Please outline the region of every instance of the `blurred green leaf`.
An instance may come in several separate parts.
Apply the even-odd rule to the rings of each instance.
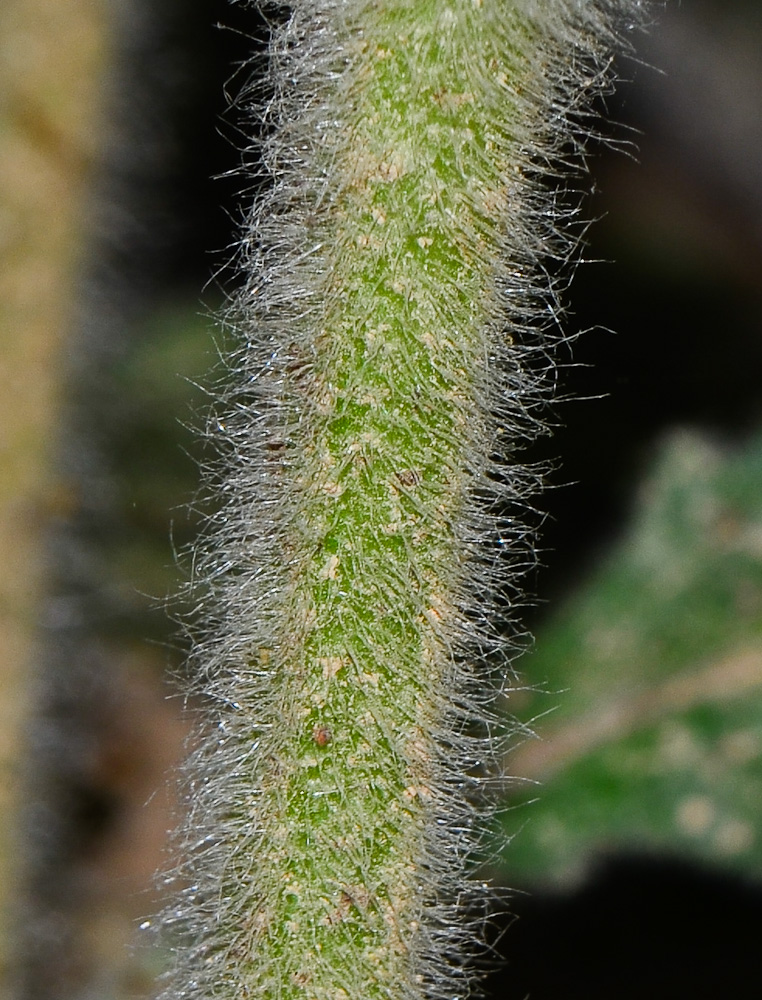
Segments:
[[[509,762],[511,773],[530,779],[511,796],[511,807],[532,803],[526,810],[507,809],[502,822],[514,836],[503,858],[511,884],[569,881],[579,877],[597,852],[619,850],[677,853],[757,874],[762,874],[762,436],[738,452],[724,451],[695,434],[680,431],[669,440],[641,493],[628,537],[537,636],[536,649],[521,662],[531,692],[516,713],[524,723],[534,722],[539,735],[515,751]]]

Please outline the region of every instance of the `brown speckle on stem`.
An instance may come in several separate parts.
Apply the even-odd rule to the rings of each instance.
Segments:
[[[324,747],[331,743],[333,738],[331,731],[329,728],[323,725],[317,725],[313,728],[312,735],[313,741],[320,747]]]

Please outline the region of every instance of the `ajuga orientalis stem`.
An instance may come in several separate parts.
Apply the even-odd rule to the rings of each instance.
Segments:
[[[554,0],[297,0],[285,25],[274,29],[271,51],[272,100],[265,110],[264,162],[271,182],[252,212],[241,255],[246,284],[233,312],[240,345],[230,361],[234,372],[217,427],[226,457],[220,511],[199,564],[206,591],[208,633],[194,659],[217,715],[216,729],[190,763],[189,883],[177,916],[189,937],[167,996],[280,1000],[396,1000],[463,996],[473,987],[474,909],[466,904],[482,891],[469,871],[480,829],[478,784],[488,776],[494,747],[489,674],[508,658],[495,607],[515,602],[527,549],[520,511],[536,482],[513,461],[519,444],[535,433],[556,310],[544,260],[570,252],[541,176],[580,149],[571,126],[603,84],[623,15],[633,16],[637,3]]]

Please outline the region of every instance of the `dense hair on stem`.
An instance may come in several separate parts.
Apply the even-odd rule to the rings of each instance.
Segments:
[[[539,485],[537,471],[520,464],[519,449],[542,430],[560,318],[554,275],[573,252],[574,236],[545,179],[579,164],[590,99],[608,86],[612,50],[638,3],[559,0],[300,0],[272,34],[267,104],[257,104],[257,86],[247,96],[268,184],[249,214],[239,252],[242,287],[227,317],[238,339],[210,432],[223,456],[210,481],[219,504],[194,561],[206,630],[194,648],[193,667],[207,704],[204,737],[187,765],[189,814],[183,830],[188,888],[165,922],[181,941],[167,998],[444,999],[470,994],[488,888],[472,873],[491,798],[487,791],[507,733],[493,706],[511,676],[508,628],[522,602],[522,576],[533,558],[528,511]]]

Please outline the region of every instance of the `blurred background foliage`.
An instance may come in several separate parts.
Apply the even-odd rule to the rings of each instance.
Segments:
[[[657,11],[658,22],[620,67],[625,81],[607,101],[610,142],[590,143],[589,165],[596,189],[584,216],[595,219],[568,300],[567,331],[589,330],[563,352],[559,392],[576,400],[554,407],[555,434],[534,447],[529,460],[554,461],[529,621],[535,645],[516,663],[522,682],[506,709],[536,731],[506,759],[507,793],[499,829],[513,838],[491,863],[495,879],[517,890],[506,907],[521,919],[495,916],[496,947],[506,960],[487,983],[494,997],[544,999],[758,997],[762,979],[762,278],[762,10],[756,0],[684,0]],[[149,997],[164,959],[137,928],[160,902],[153,872],[168,865],[166,833],[176,808],[164,777],[181,755],[188,725],[169,675],[183,670],[183,640],[163,605],[190,570],[182,553],[199,525],[198,464],[203,458],[207,394],[224,334],[211,319],[233,279],[228,266],[251,185],[232,173],[249,155],[227,100],[249,77],[236,66],[262,49],[266,26],[249,8],[217,0],[13,0],[0,9],[0,332],[3,532],[0,571],[4,651],[2,775],[25,775],[20,842],[6,864],[25,884],[6,908],[20,957],[2,995],[26,1000]],[[27,292],[14,298],[11,275],[27,275]],[[42,316],[43,288],[56,288]]]
[[[762,876],[762,556],[762,440],[758,435],[740,449],[723,450],[695,432],[675,431],[663,445],[655,465],[641,487],[624,538],[615,543],[588,578],[553,612],[538,633],[537,649],[527,658],[525,678],[538,686],[524,693],[522,716],[527,722],[551,700],[558,707],[536,721],[539,738],[526,743],[509,759],[510,770],[528,781],[512,804],[537,798],[524,828],[505,852],[505,865],[522,884],[579,881],[595,851],[621,849],[676,854]],[[510,810],[504,817],[506,831],[516,830],[516,813]]]

